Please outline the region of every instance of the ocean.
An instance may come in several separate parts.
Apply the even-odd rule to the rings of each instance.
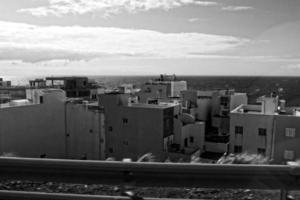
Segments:
[[[177,76],[177,80],[186,80],[188,85],[188,89],[202,90],[225,89],[235,89],[236,92],[244,92],[248,94],[249,103],[256,103],[257,98],[263,95],[269,95],[272,93],[278,94],[280,98],[286,100],[288,106],[300,106],[300,77],[274,77],[266,76],[268,77],[258,76]],[[159,76],[93,76],[92,78],[105,85],[113,87],[118,85],[122,83],[133,83],[138,87],[145,82],[154,78],[156,78]]]

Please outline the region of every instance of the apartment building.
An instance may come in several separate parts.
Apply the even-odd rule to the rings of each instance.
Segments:
[[[0,78],[0,87],[5,87],[3,88],[11,87],[11,81],[4,81],[3,78]]]
[[[0,109],[0,150],[1,154],[8,153],[12,153],[22,157],[39,157],[62,158],[66,158],[65,151],[65,147],[64,104],[66,99],[64,91],[57,89],[48,89],[46,90],[31,91],[33,95],[28,97],[28,99],[13,101]]]
[[[181,96],[183,108],[189,110],[190,113],[194,116],[196,120],[203,121],[208,122],[206,121],[210,121],[212,105],[212,98],[214,91],[207,91],[191,90],[187,90],[185,91],[181,91]]]
[[[240,153],[245,152],[257,154],[262,154],[266,156],[271,157],[272,150],[273,130],[274,114],[263,112],[261,105],[241,105],[230,114],[230,147],[229,152],[234,153]]]
[[[273,144],[274,148],[272,149],[271,158],[277,163],[282,164],[288,161],[294,161],[300,158],[300,146],[299,148],[300,140],[300,115],[298,109],[293,109],[287,112],[279,114],[274,116],[274,133]]]
[[[233,90],[214,90],[206,91],[189,90],[181,92],[182,103],[183,107],[183,111],[188,113],[195,117],[195,121],[205,122],[205,139],[203,151],[207,154],[214,155],[221,155],[226,152],[228,152],[229,136],[229,126],[230,118],[229,114],[231,110],[244,103],[247,103],[247,95],[244,93],[237,93]]]
[[[160,99],[165,99],[171,97],[180,97],[180,92],[186,90],[187,90],[187,82],[185,81],[175,79],[177,78],[173,75],[174,76],[161,75],[160,78],[147,82],[141,86],[141,90],[136,94],[139,98],[139,102],[143,103],[147,103],[149,99],[155,98]]]
[[[142,104],[137,102],[137,98],[134,98],[129,95],[131,94],[112,93],[100,95],[99,100],[99,105],[103,107],[105,116],[105,137],[106,147],[105,151],[106,157],[113,157],[119,160],[125,158],[130,158],[135,160],[142,155],[149,152],[153,153],[158,159],[162,159],[164,152],[168,151],[168,146],[172,143],[174,135],[173,119],[174,113],[174,107],[167,104]]]
[[[242,104],[247,104],[248,100],[247,95],[246,93],[238,93],[233,90],[219,90],[221,91],[214,92],[212,95],[212,100],[211,105],[212,103],[211,116],[211,131],[216,133],[219,135],[229,135],[230,125],[230,111],[231,111]]]
[[[231,112],[230,131],[230,153],[238,153],[245,152],[265,155],[271,159],[275,163],[281,164],[295,159],[300,158],[299,138],[300,132],[300,128],[299,124],[300,116],[296,110],[292,108],[285,108],[284,101],[279,101],[277,97],[261,97],[258,101],[261,105],[242,105]]]
[[[1,104],[0,113],[0,154],[11,153],[23,157],[36,157],[59,158],[84,159],[103,159],[104,137],[100,134],[104,133],[103,128],[104,119],[103,114],[98,105],[88,103],[79,99],[67,99],[64,91],[60,89],[26,89],[27,99],[17,100],[13,100],[5,104]]]

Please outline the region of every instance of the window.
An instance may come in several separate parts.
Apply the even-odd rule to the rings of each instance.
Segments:
[[[89,129],[89,133],[93,133],[93,129]]]
[[[194,137],[192,135],[190,138],[190,143],[193,143],[194,141]]]
[[[229,112],[227,111],[222,111],[221,114],[222,116],[227,117],[229,116]]]
[[[293,160],[294,158],[294,151],[289,150],[285,150],[284,153],[284,159],[289,160]]]
[[[128,141],[123,141],[123,145],[129,146],[127,145],[129,144]]]
[[[43,102],[43,96],[40,96],[39,99],[41,105]]]
[[[285,135],[286,137],[290,137],[294,138],[295,136],[295,128],[285,128]]]
[[[184,147],[187,147],[188,145],[188,140],[189,139],[185,138],[184,143]]]
[[[264,148],[258,148],[257,151],[257,153],[265,156],[266,152],[266,149]]]
[[[151,93],[151,88],[147,87],[145,90],[146,93]]]
[[[234,153],[241,153],[242,151],[242,146],[238,145],[235,145],[234,148]]]
[[[109,126],[108,129],[108,131],[112,132],[113,130],[112,126]]]
[[[223,96],[225,97],[221,97],[220,100],[220,105],[225,106],[223,107],[228,107],[229,99],[230,98]]]
[[[113,153],[113,148],[109,148],[109,153]]]
[[[128,118],[124,118],[122,119],[123,123],[124,124],[128,124]]]
[[[266,132],[267,132],[265,128],[259,128],[258,131],[258,135],[261,136],[266,136]]]
[[[243,134],[243,127],[241,126],[235,126],[235,134]]]

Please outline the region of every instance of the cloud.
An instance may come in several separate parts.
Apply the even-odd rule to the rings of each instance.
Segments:
[[[189,18],[188,21],[192,23],[200,20],[198,19],[200,18]]]
[[[130,13],[135,13],[139,12],[152,10],[157,9],[168,10],[179,7],[188,5],[209,6],[216,6],[221,4],[211,1],[189,0],[48,0],[49,4],[50,5],[33,8],[18,9],[18,12],[23,13],[28,13],[35,16],[56,16],[58,17],[69,14],[77,15],[81,15],[89,13],[93,13],[97,12],[102,13],[102,17],[109,17],[109,16],[125,12]]]
[[[128,29],[100,27],[62,26],[39,26],[21,23],[16,23],[0,21],[1,32],[0,33],[0,60],[22,60],[28,62],[37,62],[45,60],[65,59],[74,60],[89,60],[95,58],[118,57],[141,57],[168,58],[189,57],[191,52],[199,54],[213,54],[230,50],[249,42],[247,39],[230,36],[195,33],[164,33],[156,31],[137,29]]]
[[[230,11],[240,11],[251,10],[255,8],[248,6],[226,6],[221,8],[223,9],[221,10]]]
[[[283,69],[291,70],[295,70],[299,71],[300,69],[300,63],[298,64],[291,64],[286,66],[282,66]]]

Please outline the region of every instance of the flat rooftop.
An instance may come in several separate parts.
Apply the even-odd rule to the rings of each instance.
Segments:
[[[56,77],[47,77],[44,79],[49,80],[67,80],[82,79],[88,79],[88,77],[82,76],[58,76]]]
[[[172,107],[175,105],[168,105],[162,104],[164,105],[156,104],[150,104],[138,103],[134,103],[132,104],[128,107],[141,108],[146,108],[159,109],[163,109]]]

